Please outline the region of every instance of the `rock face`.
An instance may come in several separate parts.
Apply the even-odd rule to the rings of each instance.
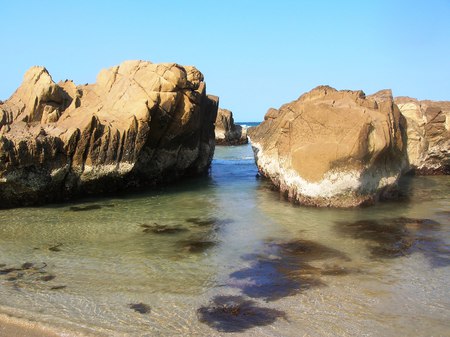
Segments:
[[[339,91],[327,86],[320,86],[305,94],[295,101],[282,106],[279,110],[271,109],[267,112],[264,122],[254,128],[249,128],[249,135],[255,154],[256,161],[259,171],[273,182],[288,198],[301,204],[317,206],[349,207],[372,203],[380,198],[392,196],[405,162],[404,132],[402,128],[400,112],[394,103],[390,89],[366,97],[362,91]]]
[[[217,117],[215,123],[215,137],[217,145],[239,145],[248,143],[247,133],[247,129],[239,125],[234,124],[234,121],[232,112],[228,110],[219,108],[218,110]]]
[[[417,174],[450,174],[450,102],[428,101],[419,101],[415,99],[407,97],[398,97],[394,100],[406,120],[407,138],[407,150],[410,169]]]
[[[154,64],[143,61],[127,61],[122,64],[100,72],[96,84],[76,86],[70,80],[56,84],[44,67],[33,67],[25,74],[23,83],[9,99],[0,105],[0,207],[8,207],[58,201],[84,194],[102,193],[142,186],[169,182],[185,176],[201,174],[208,170],[214,151],[214,125],[219,98],[206,95],[202,74],[193,67],[185,67],[175,64]]]

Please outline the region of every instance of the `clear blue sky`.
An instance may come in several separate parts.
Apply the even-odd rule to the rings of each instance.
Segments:
[[[318,85],[327,84],[339,89],[362,89],[368,94],[390,87],[396,96],[407,95],[421,99],[450,100],[450,0],[406,1],[401,0],[373,1],[263,1],[238,0],[216,1],[135,1],[131,0],[97,1],[2,1],[0,27],[1,46],[0,59],[0,99],[7,99],[19,85],[26,70],[33,65],[44,65],[55,80],[73,79],[78,84],[93,83],[100,69],[112,66],[129,59],[141,59],[156,62],[175,62],[185,65],[194,65],[204,73],[209,93],[220,96],[220,105],[233,111],[237,121],[260,121],[269,107],[279,107]]]

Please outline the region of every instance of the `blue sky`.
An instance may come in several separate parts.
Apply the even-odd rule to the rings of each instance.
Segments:
[[[406,95],[421,99],[450,100],[450,0],[408,1],[397,0],[383,1],[263,1],[238,0],[218,1],[132,1],[24,1],[4,1],[1,5],[0,35],[2,46],[0,56],[0,99],[7,99],[20,84],[25,70],[34,65],[44,65],[55,80],[73,79],[77,84],[92,83],[101,69],[115,65],[129,59],[141,59],[156,62],[175,62],[185,65],[195,65],[205,76],[208,92],[220,96],[220,106],[232,110],[237,121],[260,121],[269,107],[276,107],[293,100],[318,85],[327,84],[339,89],[363,90],[368,94],[390,87],[396,97]]]

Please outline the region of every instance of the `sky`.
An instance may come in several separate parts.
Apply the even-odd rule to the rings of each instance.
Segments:
[[[71,78],[77,84],[94,83],[99,70],[133,59],[147,60],[153,62],[174,62],[184,65],[195,65],[204,75],[208,93],[220,96],[220,107],[232,110],[236,121],[261,121],[269,107],[277,108],[319,85],[329,85],[338,89],[363,90],[367,95],[389,87],[395,96],[411,96],[419,99],[450,100],[450,0],[406,1],[401,0],[355,1],[290,1],[286,0],[268,1],[237,0],[209,1],[194,0],[148,1],[125,0],[103,1],[40,1],[2,0],[0,6],[2,13],[0,23],[0,100],[6,100],[21,83],[24,73],[33,65],[45,65],[55,82]]]

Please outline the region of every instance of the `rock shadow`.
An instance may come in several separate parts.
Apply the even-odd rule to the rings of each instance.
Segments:
[[[287,316],[285,312],[275,309],[260,307],[254,301],[246,299],[240,296],[217,296],[212,299],[209,305],[200,307],[197,311],[199,321],[221,332],[242,332],[255,327],[273,324],[277,319],[282,318],[287,320]]]
[[[369,251],[371,258],[378,259],[391,259],[409,255],[415,252],[421,252],[428,258],[433,266],[438,267],[450,265],[450,250],[445,249],[445,243],[438,238],[438,233],[441,227],[439,223],[433,220],[400,217],[378,220],[360,220],[352,222],[336,222],[335,228],[338,233],[343,236],[366,241],[366,246]]]
[[[299,239],[285,242],[268,242],[266,251],[262,254],[254,254],[243,257],[244,260],[251,261],[250,267],[233,272],[230,276],[232,280],[232,285],[241,289],[244,294],[253,298],[259,298],[269,301],[274,301],[284,297],[291,296],[312,288],[326,286],[325,282],[321,278],[322,275],[337,276],[347,275],[356,271],[334,264],[328,264],[320,267],[314,266],[310,263],[317,261],[349,262],[350,260],[346,254],[337,250],[312,241]]]

